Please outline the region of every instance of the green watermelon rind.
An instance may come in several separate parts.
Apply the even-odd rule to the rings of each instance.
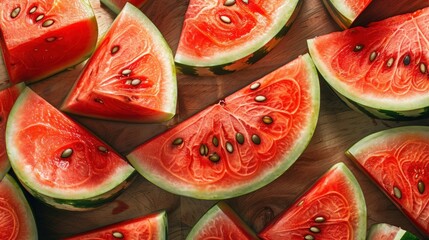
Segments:
[[[225,203],[226,202],[221,201],[216,204],[209,209],[198,221],[192,228],[188,234],[185,240],[191,240],[196,239],[200,231],[202,231],[206,226],[208,221],[209,221],[214,217],[222,213],[226,215],[242,229],[248,235],[253,237],[254,240],[259,239],[254,231],[250,227],[250,226],[246,224],[230,206]],[[208,226],[212,228],[216,226]]]
[[[361,96],[348,87],[338,78],[331,74],[327,65],[324,61],[322,56],[319,55],[314,43],[315,39],[307,39],[308,48],[311,56],[320,74],[340,98],[349,106],[354,110],[359,109],[358,111],[366,114],[371,117],[388,120],[409,120],[419,118],[423,118],[429,116],[429,97],[416,100],[411,98],[406,101],[395,101],[380,99],[369,99]]]
[[[395,120],[404,121],[415,120],[423,118],[429,116],[429,106],[417,109],[414,109],[406,111],[393,111],[385,109],[378,109],[367,106],[364,106],[347,98],[339,93],[334,89],[333,90],[342,101],[351,109],[355,111],[363,114],[375,119],[390,120]]]
[[[4,152],[6,156],[5,157],[6,161],[3,162],[2,163],[0,159],[0,180],[8,173],[11,167],[10,162],[7,156],[5,146],[3,146],[5,152]],[[13,88],[14,90],[19,92],[20,94],[26,86],[25,83],[19,83],[11,86],[10,86],[6,89],[2,89],[1,91],[8,91],[7,89],[11,89]],[[7,118],[9,116],[3,116]],[[0,107],[2,104],[3,103],[0,103]],[[3,108],[4,110],[4,105]],[[1,65],[1,61],[0,63]],[[4,136],[3,137],[4,139]]]
[[[359,212],[358,216],[359,222],[357,225],[359,227],[356,232],[355,239],[365,239],[367,228],[367,208],[365,198],[359,183],[355,176],[347,166],[343,162],[339,162],[332,167],[334,168],[338,168],[346,177],[349,181],[349,186],[353,188],[353,190],[356,204],[355,209]]]
[[[228,52],[224,58],[210,60],[194,59],[189,59],[176,53],[175,60],[176,67],[178,71],[184,74],[198,76],[205,76],[229,74],[242,69],[253,64],[261,59],[266,55],[281,41],[288,31],[297,17],[303,2],[302,0],[292,0],[287,4],[287,8],[280,14],[281,18],[275,25],[266,35],[266,37],[257,42],[247,45],[249,46],[236,52]],[[241,62],[241,64],[236,64],[237,62]]]
[[[101,4],[102,3],[106,6],[112,11],[116,14],[119,14],[121,10],[121,9],[116,6],[112,1],[108,0],[100,0]]]
[[[28,229],[31,234],[30,236],[26,236],[28,240],[37,239],[38,239],[38,234],[36,222],[33,213],[33,211],[26,198],[23,191],[22,192],[21,188],[14,178],[8,174],[6,174],[1,181],[1,184],[5,184],[8,185],[15,195],[15,196],[19,202],[20,200],[20,205],[23,209],[24,210],[26,215],[24,216],[19,216],[26,220],[26,226],[23,227],[29,228]]]
[[[286,155],[280,158],[282,162],[275,169],[273,168],[269,173],[254,179],[252,183],[248,182],[231,188],[213,191],[209,193],[205,191],[199,191],[190,187],[188,188],[173,183],[165,182],[164,178],[152,172],[150,168],[141,166],[139,158],[131,152],[126,157],[134,168],[149,181],[162,188],[167,191],[184,196],[192,197],[197,199],[216,200],[225,199],[239,196],[256,190],[264,186],[265,186],[279,177],[297,160],[307,147],[315,131],[318,119],[320,107],[320,89],[317,71],[309,55],[305,53],[302,57],[305,63],[308,76],[307,78],[311,89],[309,89],[309,95],[312,96],[312,100],[311,115],[306,123],[305,123],[300,135],[295,142],[295,146],[291,148],[290,152]]]
[[[18,162],[20,158],[19,150],[15,148],[11,139],[15,132],[19,131],[15,126],[14,122],[20,117],[15,113],[20,110],[20,106],[25,102],[29,94],[36,94],[27,86],[22,92],[16,101],[11,111],[7,122],[6,133],[6,144],[7,152],[12,168],[22,185],[36,198],[49,205],[62,209],[74,211],[83,211],[95,208],[118,196],[122,190],[126,188],[132,181],[137,174],[135,170],[131,165],[117,170],[117,171],[107,184],[105,184],[97,189],[89,189],[76,193],[69,191],[55,190],[38,184],[29,177],[27,175],[24,169],[20,168],[16,162]]]
[[[342,29],[346,29],[349,28],[356,19],[360,13],[356,13],[354,12],[344,4],[344,1],[338,0],[325,0],[321,1],[324,3],[326,9],[327,9],[329,13],[335,21]]]
[[[429,135],[429,126],[400,126],[402,127],[397,127],[379,131],[366,136],[354,144],[346,151],[346,155],[355,159],[353,156],[357,155],[363,150],[375,144],[377,140],[383,141],[386,137],[393,136],[398,136],[401,134],[417,133],[423,135]]]
[[[378,223],[371,226],[368,233],[367,240],[378,240],[378,238],[376,237],[385,236],[382,234],[389,234],[394,231],[398,231],[397,232],[392,240],[420,240],[416,236],[409,232],[405,230],[395,226],[385,223]]]

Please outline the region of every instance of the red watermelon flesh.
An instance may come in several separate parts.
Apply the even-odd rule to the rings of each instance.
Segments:
[[[393,128],[372,134],[364,138],[351,147],[346,153],[347,156],[355,161],[362,169],[393,202],[402,211],[407,215],[410,219],[424,234],[429,235],[429,222],[426,220],[429,215],[429,202],[428,191],[426,187],[429,183],[429,141],[429,127],[425,126],[407,126],[403,127]]]
[[[0,91],[0,135],[1,133],[0,142],[0,178],[1,180],[10,168],[10,164],[7,156],[6,151],[5,137],[4,137],[6,129],[6,125],[10,110],[18,97],[24,86],[23,84],[19,84]]]
[[[16,182],[10,175],[6,175],[0,182],[0,239],[5,240],[26,240],[37,239],[37,230],[35,220],[31,209],[24,195],[19,186]]]
[[[258,238],[251,228],[224,202],[219,202],[206,212],[194,226],[191,230],[186,239],[187,240],[206,240],[211,239],[234,240],[257,240]]]
[[[38,95],[27,87],[22,93],[11,110],[6,129],[6,143],[8,156],[14,171],[25,187],[36,197],[56,207],[75,210],[74,207],[83,210],[97,206],[116,196],[119,191],[123,189],[134,174],[134,170],[116,151],[73,120],[59,111]]]
[[[310,53],[318,69],[327,82],[340,94],[357,103],[377,109],[385,109],[396,111],[411,110],[427,107],[429,103],[429,97],[427,93],[429,86],[429,42],[424,39],[429,39],[429,8],[425,8],[415,12],[396,16],[371,24],[367,27],[357,27],[340,32],[336,32],[314,38],[308,41]]]
[[[157,122],[169,120],[173,117],[176,111],[177,91],[176,77],[172,52],[162,35],[156,27],[141,11],[130,4],[127,4],[112,24],[109,30],[101,40],[96,50],[87,63],[81,74],[67,96],[61,108],[64,111],[80,115],[104,119],[135,122]]]
[[[321,177],[317,181],[311,188],[300,197],[287,209],[282,213],[277,216],[275,220],[262,230],[259,236],[265,240],[281,240],[324,239],[347,240],[360,240],[365,239],[366,233],[366,205],[362,191],[357,181],[351,172],[344,163],[337,163]]]
[[[295,60],[209,107],[173,128],[141,145],[131,152],[127,157],[135,168],[146,178],[161,187],[176,194],[208,199],[222,199],[240,195],[257,189],[269,183],[282,174],[293,164],[306,147],[312,135],[318,118],[319,102],[319,88],[317,75],[314,67],[308,55],[304,55]]]
[[[162,240],[166,239],[167,231],[167,216],[165,211],[161,211],[154,213],[150,214],[140,217],[120,222],[87,232],[66,238],[63,240],[97,240],[95,239],[106,240],[124,239],[135,240]]]
[[[96,19],[91,6],[88,0],[78,0],[72,1],[60,0],[38,1],[16,0],[0,1],[0,39],[3,55],[10,80],[13,84],[24,81],[31,82],[47,77],[79,63],[87,58],[92,52],[95,46],[98,35],[98,29]]]

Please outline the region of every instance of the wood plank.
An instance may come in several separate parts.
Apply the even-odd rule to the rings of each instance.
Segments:
[[[385,222],[399,226],[418,235],[418,231],[404,216],[351,161],[344,156],[344,151],[355,142],[370,133],[390,127],[417,124],[427,124],[426,120],[403,122],[394,122],[374,120],[348,109],[338,98],[321,78],[321,109],[318,125],[312,141],[301,157],[286,173],[269,185],[257,191],[227,201],[245,221],[258,231],[271,219],[290,204],[333,164],[342,161],[350,168],[357,178],[364,192],[368,207],[368,225],[379,222]],[[212,77],[195,77],[178,75],[179,105],[177,116],[169,122],[157,124],[135,124],[97,120],[80,117],[73,117],[78,121],[90,129],[124,155],[143,142],[217,101],[284,64],[307,52],[306,40],[313,37],[340,30],[328,14],[320,0],[305,0],[297,19],[284,39],[263,59],[247,69],[229,75]],[[194,224],[214,202],[181,197],[167,192],[155,186],[139,176],[135,182],[115,201],[99,209],[88,212],[69,212],[52,209],[31,198],[31,203],[34,209],[41,239],[56,239],[119,221],[139,216],[161,209],[167,209],[169,224],[169,239],[184,239]],[[188,2],[184,0],[148,0],[142,10],[158,27],[174,51],[177,47],[181,26]],[[29,86],[54,105],[59,106],[79,74],[84,62],[75,67]],[[398,0],[393,4],[382,0],[374,0],[354,25],[364,24],[400,13],[412,11],[429,5],[428,0],[418,0],[414,1]],[[96,0],[91,0],[96,14],[101,36],[109,27],[114,15]],[[0,83],[8,80],[4,66],[0,64]]]

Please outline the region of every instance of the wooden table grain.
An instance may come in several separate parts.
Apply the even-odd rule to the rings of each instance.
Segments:
[[[384,222],[402,227],[421,237],[418,231],[411,223],[369,179],[344,155],[344,151],[354,143],[370,133],[392,127],[407,125],[428,124],[427,120],[400,122],[375,120],[351,110],[340,101],[321,78],[321,109],[316,131],[308,147],[296,163],[279,178],[267,186],[248,194],[227,200],[228,204],[256,231],[261,230],[267,222],[288,206],[319,177],[336,162],[344,162],[351,170],[359,181],[365,196],[368,212],[368,226],[375,223]],[[247,69],[228,75],[213,77],[192,77],[178,74],[178,114],[170,121],[158,124],[143,124],[112,122],[73,116],[77,120],[124,155],[148,139],[162,132],[253,81],[307,52],[306,39],[340,30],[328,14],[320,0],[303,0],[303,5],[296,20],[284,39],[263,59]],[[198,220],[215,202],[184,197],[172,194],[161,189],[139,176],[133,184],[114,201],[101,208],[87,212],[71,212],[53,209],[29,197],[37,222],[40,239],[57,239],[123,220],[144,215],[162,209],[168,210],[169,239],[184,239],[192,227]],[[148,0],[141,10],[159,27],[174,53],[177,46],[182,24],[188,1],[184,0]],[[355,25],[362,25],[401,13],[410,12],[429,5],[428,0],[397,0],[393,2],[382,0],[375,0],[357,20]],[[82,68],[82,64],[42,81],[30,85],[30,87],[55,106],[60,105]],[[91,0],[99,26],[99,35],[103,35],[115,16],[97,0]],[[0,82],[8,80],[4,66],[0,64]]]

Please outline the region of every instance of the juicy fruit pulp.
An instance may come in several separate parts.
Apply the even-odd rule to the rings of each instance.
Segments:
[[[209,107],[173,128],[141,145],[131,152],[127,157],[133,166],[148,180],[165,189],[176,194],[206,199],[222,199],[237,196],[257,189],[274,180],[293,164],[306,147],[312,136],[316,125],[319,109],[319,92],[318,77],[309,55],[304,55],[295,60]]]
[[[10,164],[7,155],[6,150],[5,137],[4,137],[6,129],[6,124],[9,114],[12,107],[19,95],[24,86],[23,84],[19,84],[0,91],[0,135],[1,133],[0,142],[0,180],[7,173],[10,168]]]
[[[372,225],[368,233],[367,240],[420,240],[416,236],[411,233],[396,226],[391,225],[384,223],[378,223],[380,224],[376,224]]]
[[[13,84],[24,81],[31,82],[47,77],[79,63],[88,57],[92,52],[95,46],[98,35],[98,29],[96,20],[90,4],[87,0],[65,1],[67,0],[45,1],[40,1],[34,2],[19,0],[0,1],[0,37],[3,55],[10,79]]]
[[[280,239],[298,240],[307,239],[351,239],[358,240],[365,239],[366,231],[366,206],[364,197],[361,189],[357,181],[346,165],[342,163],[338,163],[329,170],[302,196],[295,201],[291,207],[281,214],[258,235],[263,239],[269,240]]]
[[[281,0],[249,1],[238,0],[234,1],[218,0],[191,0],[186,13],[181,35],[176,53],[175,60],[180,70],[185,73],[201,75],[223,74],[235,71],[254,63],[269,52],[285,34],[296,16],[301,4],[300,0],[291,0],[285,1]]]
[[[316,66],[324,78],[343,99],[354,108],[361,110],[373,117],[391,119],[398,119],[410,117],[421,117],[429,114],[429,97],[426,93],[429,89],[429,52],[424,49],[429,48],[429,43],[423,40],[429,37],[429,7],[415,12],[397,16],[378,22],[373,23],[366,27],[358,27],[317,37],[308,41],[309,49]]]
[[[127,185],[127,181],[133,176],[134,169],[108,146],[70,118],[60,112],[30,89],[26,88],[17,100],[11,111],[6,130],[6,141],[7,151],[13,170],[26,188],[36,197],[55,207],[73,210],[83,210],[98,206],[112,198]]]
[[[110,9],[117,14],[121,11],[121,9],[125,6],[127,2],[133,5],[138,8],[142,7],[146,0],[99,0],[104,4]]]
[[[37,239],[37,229],[33,214],[24,195],[19,186],[10,175],[6,175],[0,182],[0,239],[4,240],[25,239]]]
[[[349,149],[346,153],[347,156],[354,160],[397,206],[402,211],[427,235],[429,235],[429,225],[427,218],[429,211],[429,200],[427,186],[429,186],[429,176],[426,174],[429,167],[429,127],[423,126],[408,126],[404,127],[394,128],[369,135],[358,142]]]
[[[141,11],[128,3],[117,17],[108,32],[103,38],[97,49],[86,65],[81,75],[70,92],[61,108],[65,111],[80,115],[106,119],[139,122],[153,122],[166,121],[174,116],[176,109],[177,90],[175,70],[172,52],[159,31]]]
[[[220,202],[209,209],[194,226],[191,231],[188,235],[186,239],[189,240],[220,239],[229,240],[234,240],[238,239],[243,240],[257,240],[258,238],[256,235],[225,202]]]
[[[371,2],[373,0],[322,0],[325,6],[333,18],[336,22],[341,28],[345,29],[349,28],[356,19]]]
[[[136,240],[140,239],[145,240],[163,240],[167,239],[167,216],[165,211],[162,211],[154,213],[148,215],[120,222],[84,233],[64,239],[65,240],[78,240],[101,239],[106,240],[125,239]]]

